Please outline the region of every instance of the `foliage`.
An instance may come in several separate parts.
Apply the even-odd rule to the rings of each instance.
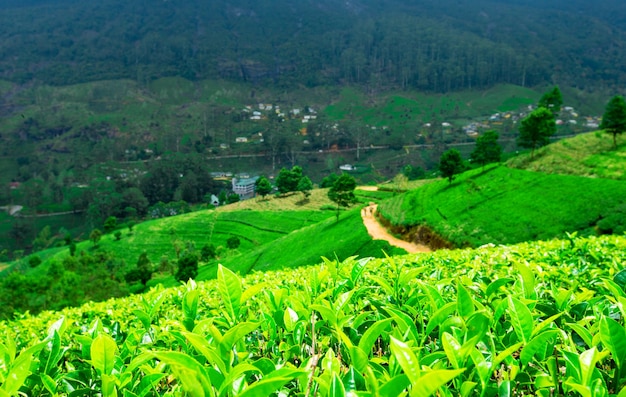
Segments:
[[[565,233],[577,231],[584,234],[595,234],[595,223],[617,211],[626,194],[626,185],[623,181],[575,176],[538,173],[492,165],[483,171],[479,169],[465,172],[457,177],[457,183],[451,186],[445,181],[436,181],[392,199],[380,203],[378,209],[382,216],[393,224],[407,228],[419,225],[427,226],[458,247],[469,246],[477,247],[487,243],[506,244],[563,237]]]
[[[283,167],[276,178],[276,186],[280,194],[284,194],[289,192],[293,192],[297,191],[299,183],[303,176],[302,168],[298,166],[294,166],[289,170]]]
[[[474,163],[479,164],[484,167],[487,164],[496,162],[500,162],[502,153],[502,148],[498,143],[499,134],[493,130],[488,130],[478,137],[476,141],[476,146],[471,154],[471,158]]]
[[[313,190],[313,186],[312,182],[308,176],[303,176],[299,181],[297,187],[297,191],[302,193],[304,197],[305,200],[309,198],[311,194],[311,190]]]
[[[102,237],[102,232],[98,229],[93,229],[90,234],[89,237],[90,241],[93,243],[94,247],[97,246]]]
[[[104,229],[104,233],[109,233],[113,231],[117,226],[117,218],[114,216],[110,216],[105,220],[103,228]]]
[[[175,276],[176,280],[180,281],[185,282],[196,277],[198,273],[198,257],[195,253],[191,252],[187,252],[179,258],[178,263],[178,268]]]
[[[339,177],[339,175],[334,173],[331,174],[323,178],[321,185],[320,183],[320,188],[328,188],[332,187],[335,182]]]
[[[343,172],[336,180],[328,192],[328,197],[337,204],[336,218],[338,222],[340,207],[348,207],[357,200],[354,194],[354,190],[356,189],[356,182],[353,176]]]
[[[556,131],[556,123],[553,115],[550,110],[542,107],[539,107],[521,121],[519,129],[519,134],[517,142],[520,146],[531,149],[531,158],[533,157],[536,149],[542,146],[549,144],[550,138]]]
[[[240,198],[238,194],[234,193],[230,193],[227,197],[227,204],[232,204],[240,201]]]
[[[402,172],[408,179],[409,181],[421,179],[425,176],[425,170],[421,167],[417,166],[417,167],[412,166],[411,164],[407,164],[407,165],[403,167]]]
[[[227,268],[218,266],[216,280],[204,283],[189,282],[180,288],[151,290],[147,294],[27,317],[0,324],[4,336],[2,378],[11,379],[0,386],[7,395],[71,394],[73,390],[101,395],[198,396],[306,395],[310,389],[320,396],[354,395],[572,395],[576,393],[592,397],[624,393],[626,382],[624,371],[624,278],[622,265],[626,260],[626,240],[622,237],[582,239],[572,236],[569,240],[521,244],[517,246],[450,251],[375,260],[349,258],[343,262],[325,260],[322,265],[281,272],[255,273],[243,279]]]
[[[145,286],[152,276],[154,269],[150,260],[149,260],[147,252],[144,251],[140,256],[137,262],[136,267],[132,269],[125,275],[125,279],[128,283],[139,282]]]
[[[449,149],[441,155],[439,166],[439,170],[441,174],[444,178],[447,178],[450,184],[455,177],[455,175],[463,171],[465,167],[460,153],[457,149]]]
[[[238,236],[231,236],[226,240],[226,244],[229,249],[236,249],[240,246],[241,242]]]
[[[563,104],[563,100],[561,92],[558,86],[555,86],[553,89],[545,93],[540,99],[538,103],[538,107],[543,107],[551,111],[555,115],[559,113]]]
[[[616,136],[626,131],[626,102],[622,96],[614,96],[607,105],[601,123],[600,128],[613,135],[613,139],[614,147],[617,148]]]
[[[256,193],[260,195],[263,199],[264,198],[271,193],[273,188],[272,187],[271,183],[267,177],[263,176],[262,176],[256,181],[255,185],[255,189]]]
[[[200,252],[200,256],[201,260],[206,261],[217,258],[216,257],[216,249],[215,245],[211,243],[206,243],[208,244],[203,245]]]

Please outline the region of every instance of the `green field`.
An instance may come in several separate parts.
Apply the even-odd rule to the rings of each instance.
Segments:
[[[173,261],[176,257],[176,246],[183,246],[190,242],[198,249],[209,242],[218,247],[225,247],[227,238],[234,236],[239,237],[241,244],[237,251],[244,252],[254,249],[298,229],[318,222],[332,216],[331,212],[311,211],[286,211],[266,212],[248,211],[228,212],[203,210],[177,216],[144,222],[134,226],[131,234],[127,229],[122,231],[122,238],[118,241],[112,233],[104,236],[98,244],[99,249],[115,253],[116,258],[130,265],[135,264],[140,254],[144,251],[148,253],[150,260],[157,263],[163,255]],[[89,240],[78,244],[78,251],[84,250],[93,251],[93,245]],[[68,255],[67,250],[57,255]],[[223,255],[233,255],[226,250]]]
[[[426,225],[457,246],[478,246],[489,243],[504,244],[564,237],[566,233],[592,234],[597,223],[620,209],[626,196],[626,185],[622,181],[566,175],[546,174],[509,168],[502,166],[487,166],[484,171],[479,169],[467,172],[457,177],[451,185],[446,179],[435,182],[382,203],[378,208],[382,215],[394,224],[407,226],[414,225]]]

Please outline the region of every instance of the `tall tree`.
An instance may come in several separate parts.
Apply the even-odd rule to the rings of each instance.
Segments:
[[[276,186],[280,194],[297,191],[298,184],[303,175],[302,168],[298,166],[294,166],[291,170],[285,169],[287,168],[282,168],[278,175],[276,179]]]
[[[312,188],[313,190],[313,186],[312,182],[308,176],[303,176],[299,181],[297,186],[297,190],[303,194],[305,200],[309,198]]]
[[[600,127],[600,128],[613,135],[613,139],[614,147],[617,148],[616,136],[626,131],[626,102],[622,96],[614,96],[609,102],[606,107]]]
[[[263,176],[261,176],[256,182],[255,190],[257,194],[261,195],[262,198],[264,198],[271,193],[272,189],[272,187],[271,183],[267,177]]]
[[[475,148],[471,155],[471,160],[475,163],[483,166],[489,163],[498,162],[501,160],[502,148],[498,143],[499,134],[493,130],[488,130],[477,138]]]
[[[550,142],[550,138],[556,131],[556,123],[553,115],[547,108],[541,107],[535,110],[529,115],[521,121],[517,142],[520,146],[531,149],[531,158],[533,158],[535,149],[546,145]]]
[[[457,149],[450,149],[444,152],[440,158],[439,167],[440,172],[443,177],[448,179],[450,184],[456,175],[464,170],[464,167],[462,157],[460,153]]]
[[[538,103],[538,107],[544,107],[551,111],[553,115],[555,115],[560,112],[563,102],[562,95],[557,85],[553,89],[545,93],[540,99]]]
[[[340,208],[349,206],[357,200],[354,193],[356,186],[356,181],[350,174],[342,173],[336,180],[328,192],[328,197],[337,204],[336,220],[338,221]]]

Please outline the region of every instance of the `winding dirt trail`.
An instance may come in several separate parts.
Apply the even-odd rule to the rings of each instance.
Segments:
[[[362,210],[361,214],[363,222],[367,229],[370,236],[374,239],[385,240],[392,245],[403,249],[410,253],[420,253],[431,252],[431,249],[427,246],[420,244],[411,243],[397,238],[390,234],[377,220],[374,215],[377,207],[377,204],[371,204]]]

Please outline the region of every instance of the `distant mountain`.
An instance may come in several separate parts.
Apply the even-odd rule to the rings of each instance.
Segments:
[[[77,82],[117,78],[129,78],[145,81],[164,76],[179,75],[192,79],[219,77],[257,83],[269,82],[286,86],[349,83],[365,85],[373,90],[408,87],[438,92],[488,87],[502,82],[530,86],[556,83],[586,89],[621,87],[626,81],[626,7],[623,1],[605,0],[601,2],[517,0],[513,1],[467,0],[420,1],[326,0],[293,2],[236,0],[232,1],[169,0],[152,2],[147,0],[82,2],[71,0],[47,1],[24,1],[2,0],[0,4],[0,78],[23,83],[37,81],[60,85]]]

